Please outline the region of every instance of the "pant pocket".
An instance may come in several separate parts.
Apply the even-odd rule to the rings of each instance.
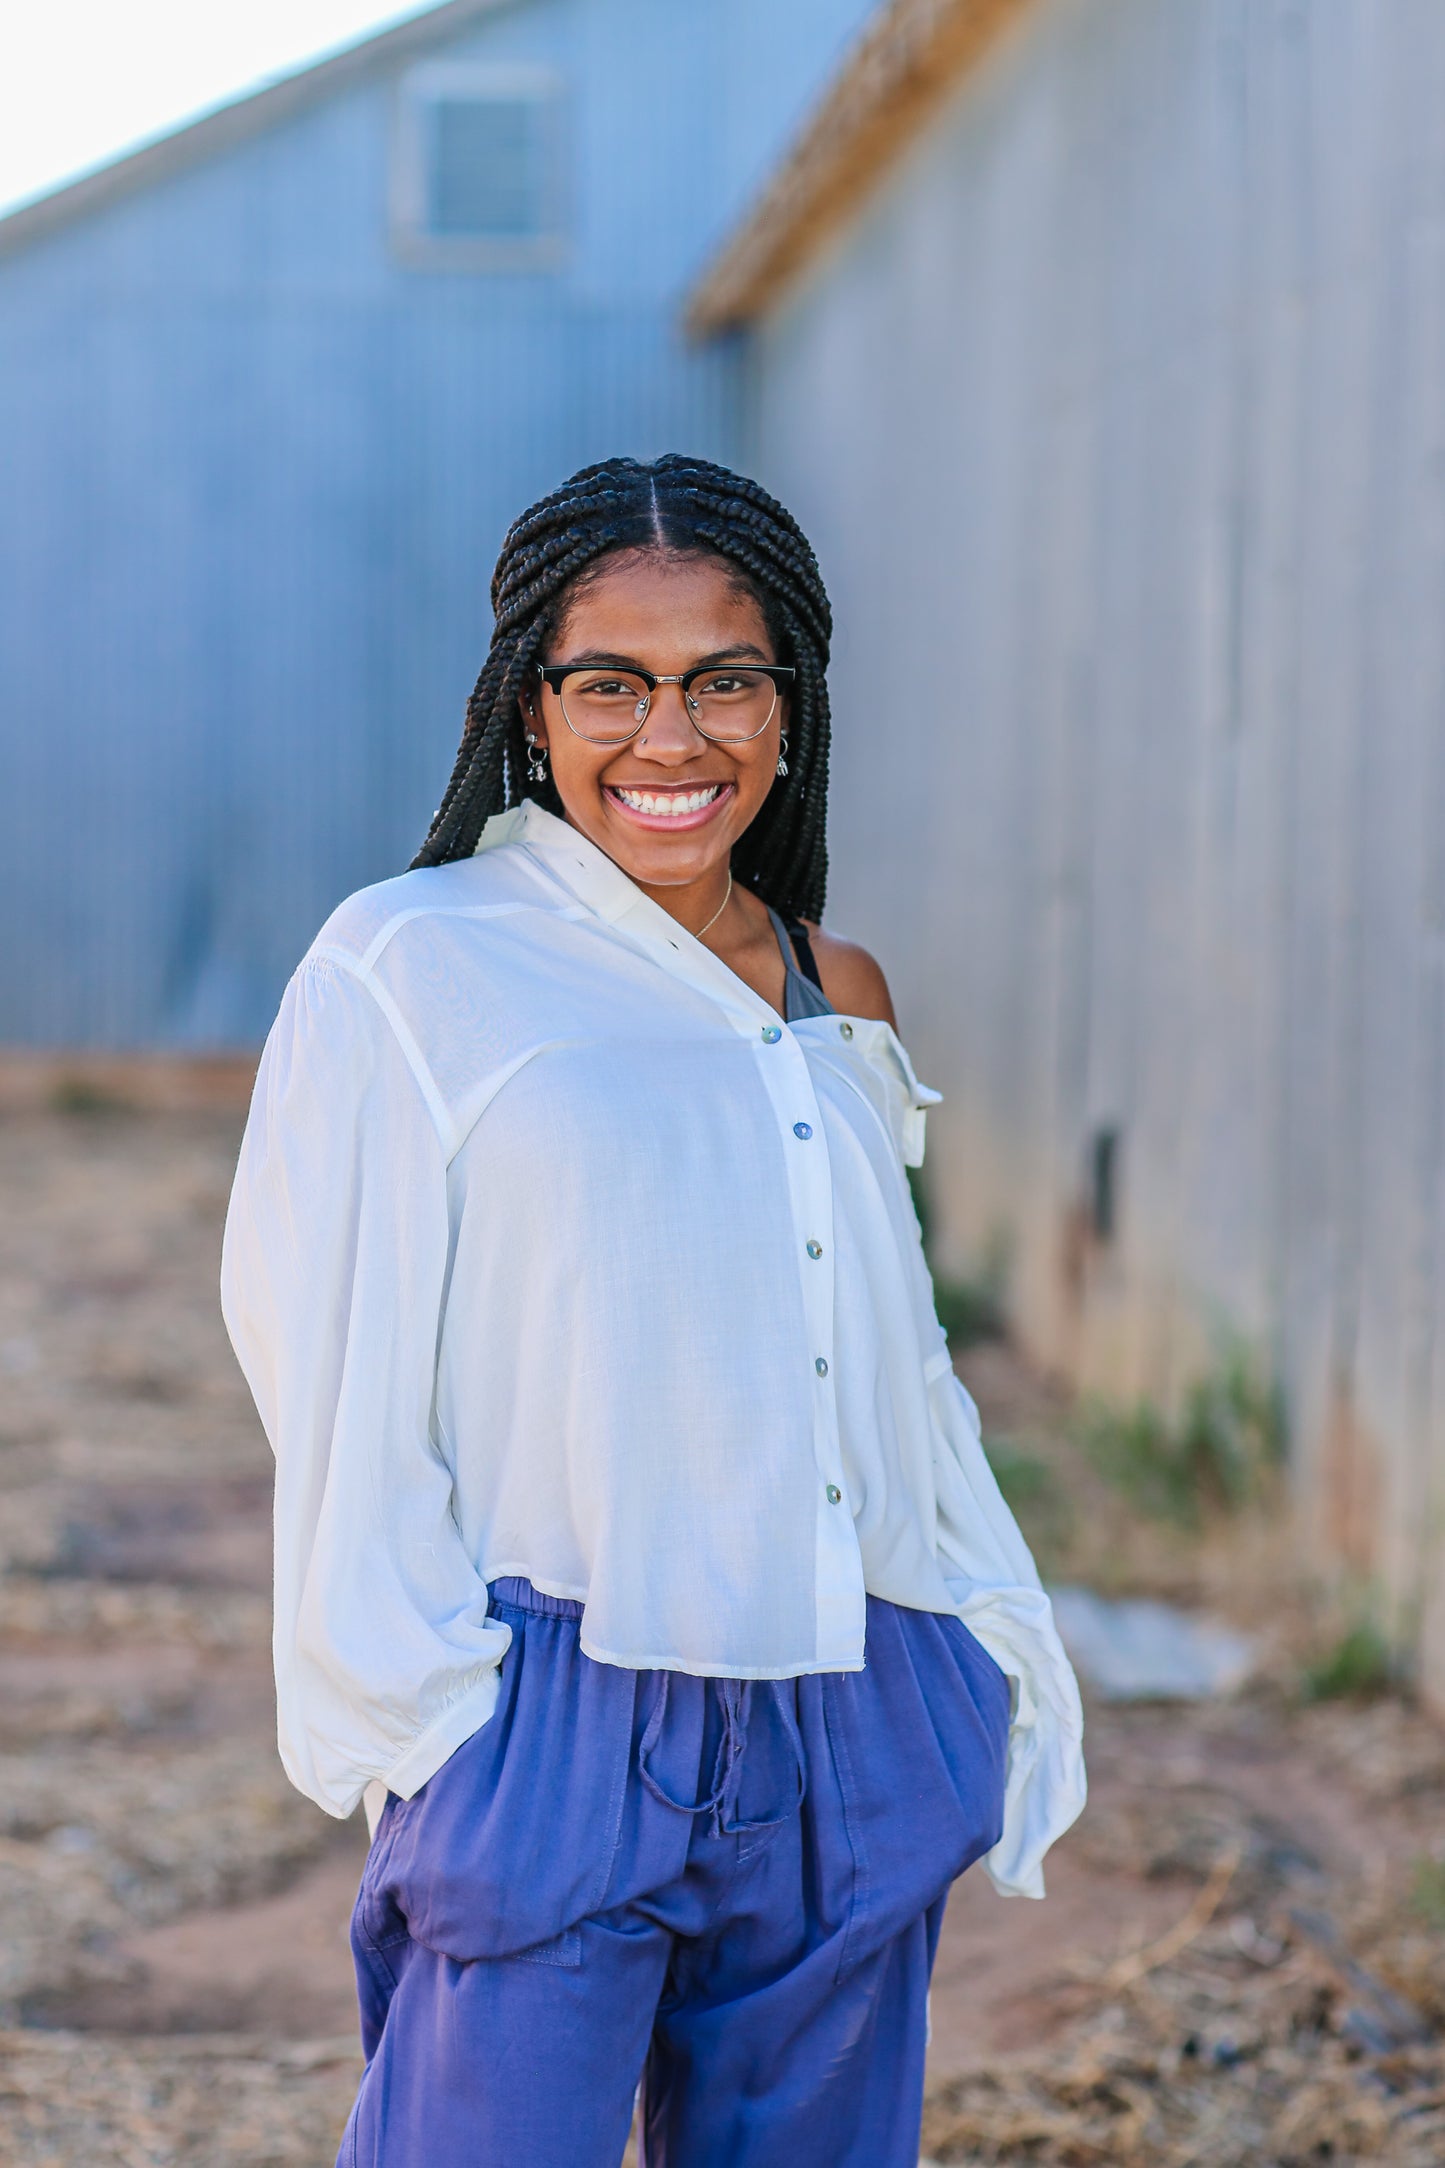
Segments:
[[[618,1840],[631,1742],[635,1674],[592,1662],[579,1652],[575,1620],[522,1611],[506,1613],[514,1638],[503,1660],[496,1712],[409,1800],[388,1808],[391,1842],[369,1889],[368,1924],[383,1946],[394,1916],[416,1943],[458,1961],[523,1956],[536,1963],[580,1964],[580,1940],[567,1941],[568,1930],[605,1904]]]
[[[960,1622],[948,1615],[914,1611],[869,1598],[866,1669],[835,1680],[839,1750],[835,1758],[854,1867],[855,1900],[839,1976],[945,1895],[951,1883],[1001,1836],[1011,1694],[1007,1677]]]
[[[982,1712],[991,1710],[993,1723],[1006,1749],[1013,1708],[1013,1684],[1008,1675],[965,1623],[954,1614],[936,1614],[941,1631],[956,1649],[967,1684]]]
[[[568,1969],[579,1969],[582,1964],[582,1939],[580,1929],[573,1927],[545,1941],[514,1952],[514,1961],[556,1966]]]

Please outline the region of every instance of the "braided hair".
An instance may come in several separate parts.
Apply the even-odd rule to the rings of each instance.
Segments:
[[[826,885],[825,817],[829,743],[828,662],[832,615],[814,553],[794,518],[758,484],[712,462],[671,453],[648,464],[621,456],[584,469],[521,515],[506,534],[491,585],[494,627],[489,653],[467,704],[464,729],[452,777],[413,866],[432,866],[471,855],[486,820],[526,796],[559,814],[562,809],[553,781],[529,782],[519,705],[573,596],[619,550],[718,557],[759,605],[780,661],[795,667],[788,722],[788,777],[776,780],[760,812],[733,848],[733,874],[786,917],[821,917]]]

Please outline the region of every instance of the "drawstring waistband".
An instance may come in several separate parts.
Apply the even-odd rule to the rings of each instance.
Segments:
[[[673,1674],[661,1669],[658,1695],[638,1748],[638,1767],[645,1786],[660,1803],[685,1814],[709,1813],[714,1836],[741,1834],[778,1827],[796,1811],[806,1793],[807,1781],[804,1748],[791,1701],[791,1680],[752,1681],[720,1677],[703,1678],[699,1684],[716,1692],[723,1722],[708,1796],[691,1803],[673,1797],[654,1774],[650,1762],[663,1730]],[[736,1818],[755,1684],[771,1692],[795,1765],[796,1795],[781,1813],[751,1821]],[[584,1606],[576,1599],[546,1595],[521,1576],[501,1576],[491,1583],[488,1596],[493,1607],[580,1622]]]
[[[788,1682],[756,1682],[771,1689],[792,1752],[797,1787],[795,1796],[782,1813],[753,1820],[736,1818],[754,1681],[712,1677],[705,1683],[716,1691],[723,1720],[708,1797],[690,1803],[673,1797],[654,1775],[649,1759],[661,1734],[673,1675],[663,1670],[658,1696],[638,1749],[638,1769],[646,1786],[659,1802],[686,1814],[709,1813],[714,1836],[755,1832],[779,1826],[796,1811],[806,1792],[806,1768],[801,1736],[787,1695],[777,1689]]]

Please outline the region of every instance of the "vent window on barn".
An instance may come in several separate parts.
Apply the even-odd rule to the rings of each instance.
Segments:
[[[540,269],[558,261],[561,241],[559,166],[559,91],[555,78],[538,71],[496,71],[434,66],[416,70],[403,84],[398,118],[393,231],[402,257],[418,268],[498,270]]]

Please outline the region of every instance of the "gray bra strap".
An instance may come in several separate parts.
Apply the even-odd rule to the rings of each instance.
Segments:
[[[785,1021],[792,1023],[807,1017],[834,1015],[836,1011],[821,990],[802,974],[797,965],[792,944],[785,925],[778,913],[769,906],[769,914],[785,967]]]

